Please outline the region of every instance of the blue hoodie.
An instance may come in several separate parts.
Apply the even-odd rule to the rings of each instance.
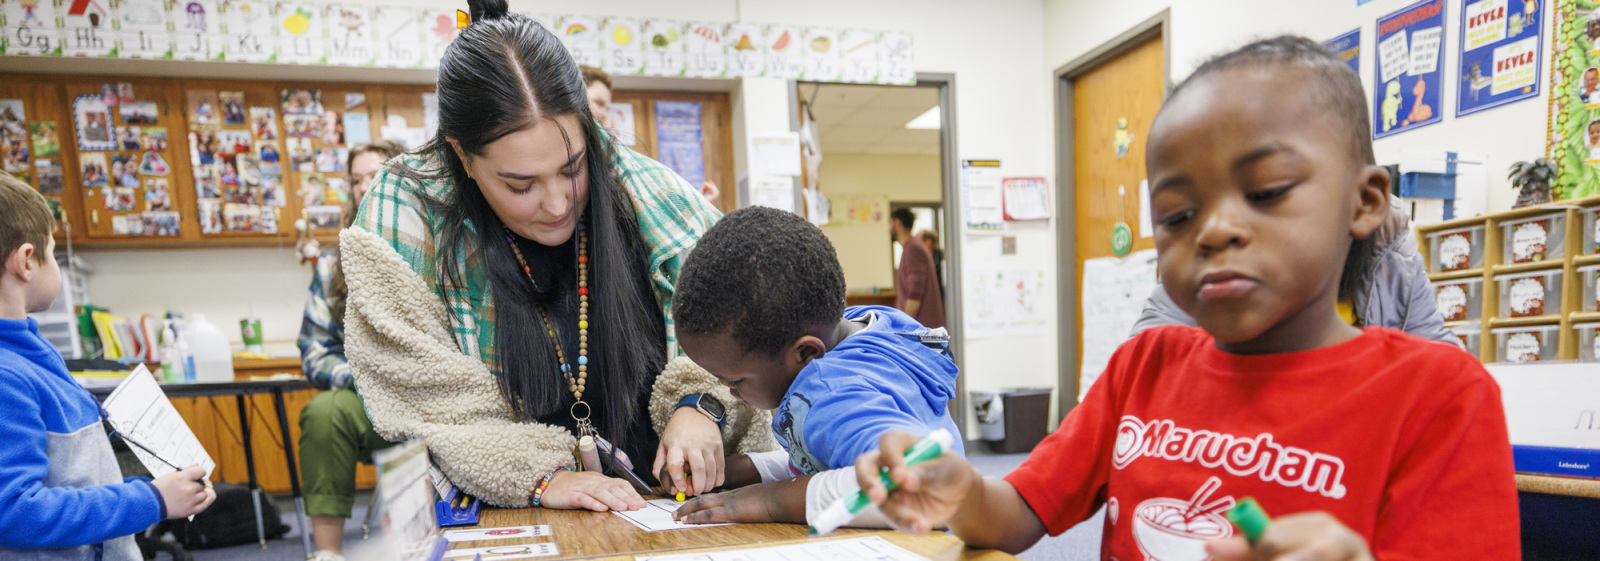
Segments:
[[[2,559],[95,559],[136,561],[142,558],[131,536],[164,519],[164,505],[154,485],[141,478],[123,478],[102,424],[98,401],[72,378],[58,352],[39,334],[36,320],[0,319],[0,553]]]
[[[947,404],[954,396],[958,370],[948,351],[949,336],[943,328],[927,329],[899,310],[881,306],[858,306],[845,309],[844,319],[869,322],[869,326],[844,339],[825,355],[810,362],[797,376],[774,414],[773,429],[781,445],[789,452],[791,470],[796,476],[851,466],[861,454],[877,449],[881,434],[892,429],[925,435],[943,427],[956,436],[956,453],[964,453],[960,432],[948,412]]]

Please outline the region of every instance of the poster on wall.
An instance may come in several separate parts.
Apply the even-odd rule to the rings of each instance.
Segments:
[[[913,85],[917,82],[913,65],[912,36],[905,32],[881,32],[878,36],[880,71],[878,83],[896,85]]]
[[[601,68],[613,76],[622,75],[637,75],[643,72],[644,42],[637,19],[612,17],[604,20],[600,36],[603,47],[603,58]]]
[[[457,34],[455,10],[440,8],[426,8],[420,14],[423,38],[424,66],[436,66],[438,61],[442,59],[444,53],[449,44],[453,41]]]
[[[375,61],[376,32],[372,20],[372,12],[369,6],[357,4],[323,4],[322,9],[322,24],[325,30],[327,43],[327,63],[333,65],[356,66],[372,66]]]
[[[976,160],[968,159],[961,162],[962,199],[965,204],[965,217],[968,233],[977,234],[997,234],[1005,232],[1002,187],[1002,168],[999,160]]]
[[[1376,62],[1374,66],[1374,138],[1382,138],[1442,121],[1443,113],[1440,105],[1442,80],[1441,63],[1444,36],[1445,0],[1424,0],[1377,19]]]
[[[832,28],[810,27],[805,29],[801,48],[804,60],[804,80],[834,82],[841,80],[843,61],[840,55],[840,34]]]
[[[657,76],[684,76],[686,72],[685,37],[681,33],[682,25],[679,21],[650,19],[645,20],[641,26],[641,36],[644,52],[643,70],[646,75]]]
[[[801,41],[798,28],[782,25],[768,25],[763,28],[761,40],[765,50],[765,76],[786,79],[798,79],[804,72],[804,56],[799,45]]]
[[[63,54],[67,56],[98,57],[114,56],[116,51],[115,35],[113,29],[113,23],[108,1],[92,0],[73,0],[59,4],[63,12]]]
[[[723,42],[722,26],[707,22],[691,22],[684,25],[682,33],[686,59],[686,75],[690,77],[705,78],[721,78],[727,76],[728,62]]]
[[[394,68],[420,68],[423,63],[422,39],[417,10],[413,8],[381,5],[373,9],[377,43],[377,62],[379,66]]]
[[[0,23],[5,29],[6,41],[0,41],[0,54],[42,56],[57,56],[61,54],[61,32],[57,25],[56,10],[54,3],[49,0],[40,0],[24,3],[19,0],[0,2]]]
[[[1156,251],[1152,249],[1133,253],[1124,258],[1106,257],[1088,259],[1083,262],[1081,308],[1084,325],[1093,325],[1097,328],[1082,330],[1082,355],[1079,381],[1079,394],[1080,400],[1104,371],[1113,353],[1130,335],[1134,323],[1139,319],[1145,302],[1158,287]]]
[[[224,32],[227,40],[223,48],[227,61],[262,63],[275,62],[276,46],[272,36],[273,18],[271,12],[271,6],[265,2],[253,0],[223,0],[221,7]]]
[[[225,39],[221,30],[221,15],[218,2],[212,0],[178,0],[172,14],[174,33],[174,58],[182,60],[223,60]]]
[[[1539,96],[1542,20],[1538,2],[1534,0],[1469,0],[1463,7],[1459,83],[1456,116],[1462,116]]]
[[[1557,181],[1552,187],[1552,198],[1556,200],[1600,195],[1600,16],[1600,3],[1588,0],[1560,0],[1550,4],[1550,16],[1555,19],[1552,26],[1554,55],[1549,82],[1551,90],[1548,122],[1547,155],[1559,168]]]
[[[761,27],[747,23],[728,24],[723,34],[723,44],[727,58],[728,72],[729,76],[748,77],[761,76],[765,70],[766,64]]]
[[[563,16],[556,24],[558,28],[557,34],[576,64],[597,67],[601,67],[602,55],[600,24],[596,18],[584,16]]]
[[[1360,72],[1361,29],[1357,28],[1323,43],[1323,46],[1336,56],[1345,61],[1354,72],[1359,76]]]
[[[875,83],[879,76],[878,37],[876,32],[857,29],[848,29],[841,32],[839,36],[841,63],[841,81],[855,83]]]
[[[697,189],[706,179],[704,159],[701,103],[695,102],[655,101],[655,124],[658,159],[676,172]]]
[[[1052,289],[1047,285],[1044,265],[1036,263],[1010,264],[982,263],[963,267],[963,285],[965,301],[963,323],[966,337],[971,339],[1030,336],[1041,335],[1048,319],[1055,312],[1044,300]]]
[[[296,64],[326,64],[325,44],[322,34],[321,15],[316,5],[308,2],[278,2],[274,8],[277,36],[279,44],[278,53],[280,62]]]
[[[170,59],[172,55],[172,36],[168,27],[169,17],[167,0],[120,0],[117,10],[118,33],[119,41],[118,56],[124,58],[157,59]]]

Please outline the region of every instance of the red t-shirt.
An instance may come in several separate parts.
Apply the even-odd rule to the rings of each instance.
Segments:
[[[1366,540],[1378,559],[1519,559],[1519,519],[1510,445],[1498,386],[1476,359],[1459,349],[1376,327],[1347,342],[1310,351],[1251,356],[1222,353],[1205,331],[1185,326],[1150,329],[1120,347],[1086,397],[1007,479],[1055,536],[1107,505],[1101,557],[1108,559],[1168,561],[1206,559],[1203,542],[1236,532],[1222,515],[1234,500],[1253,496],[1270,516],[1325,510]]]

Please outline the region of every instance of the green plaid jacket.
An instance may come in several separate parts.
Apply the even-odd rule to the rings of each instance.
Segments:
[[[441,243],[465,243],[461,240],[441,240],[442,218],[431,212],[425,201],[443,201],[455,186],[451,180],[418,181],[405,178],[394,167],[401,164],[416,169],[433,169],[430,156],[408,153],[389,161],[374,179],[373,187],[363,200],[352,227],[363,229],[388,241],[444,302],[452,318],[452,329],[460,352],[480,359],[495,371],[494,308],[486,270],[475,254],[466,257],[457,272],[465,286],[452,286],[440,269],[438,250]],[[615,145],[614,171],[631,197],[642,237],[649,249],[650,278],[666,324],[668,358],[678,354],[671,310],[672,299],[682,262],[699,239],[722,215],[677,173],[658,162],[620,145]]]

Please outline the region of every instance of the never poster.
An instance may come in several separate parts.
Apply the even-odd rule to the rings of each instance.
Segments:
[[[111,13],[108,9],[109,3],[98,0],[65,0],[59,5],[64,11],[62,23],[63,54],[67,56],[102,57],[115,56],[116,44]]]
[[[57,12],[53,0],[7,0],[0,3],[0,26],[4,26],[6,41],[0,41],[0,54],[40,56],[53,56],[61,54],[61,32],[57,25]]]
[[[655,109],[655,126],[657,138],[657,149],[659,160],[688,181],[691,186],[698,188],[706,179],[704,161],[701,104],[696,102],[657,101]]]
[[[1556,19],[1552,24],[1553,60],[1549,82],[1552,86],[1549,111],[1547,145],[1548,156],[1561,170],[1552,189],[1553,199],[1559,200],[1600,195],[1600,16],[1600,4],[1589,0],[1560,0],[1550,4],[1550,16]]]
[[[1354,72],[1359,76],[1360,72],[1361,29],[1357,28],[1323,43],[1323,46],[1336,56],[1345,61]]]
[[[323,4],[322,9],[322,20],[327,40],[327,64],[349,66],[372,66],[375,60],[375,29],[372,23],[372,10],[369,6],[357,4]]]
[[[1377,19],[1376,60],[1374,67],[1374,138],[1382,138],[1442,121],[1441,95],[1442,77],[1441,66],[1446,5],[1444,0],[1424,0]]]
[[[308,2],[278,2],[274,9],[274,19],[277,30],[279,62],[298,64],[326,64],[326,44],[323,37],[322,17],[316,4]]]
[[[222,60],[224,55],[224,46],[226,39],[221,30],[221,16],[219,3],[213,0],[178,0],[172,14],[174,33],[174,58],[181,60]]]
[[[124,58],[157,59],[170,59],[172,55],[172,35],[169,26],[168,0],[120,0],[116,14],[119,41],[118,56]]]
[[[228,61],[260,63],[274,62],[276,46],[271,35],[274,21],[269,3],[256,0],[222,0],[221,7],[225,38],[224,51]]]
[[[1540,82],[1542,15],[1537,1],[1523,0],[1469,0],[1463,8],[1457,113],[1458,117],[1539,96]]]

